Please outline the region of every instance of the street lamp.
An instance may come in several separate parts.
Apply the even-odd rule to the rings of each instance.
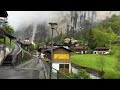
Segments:
[[[53,30],[56,28],[54,27],[58,25],[59,24],[50,22],[49,25],[51,25],[52,33],[52,40],[51,45],[52,43],[51,48],[51,60],[49,61],[50,63],[50,78],[51,80],[52,72],[52,65],[53,53]]]

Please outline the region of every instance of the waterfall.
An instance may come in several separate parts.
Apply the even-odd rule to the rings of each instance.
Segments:
[[[33,32],[31,41],[33,42],[34,40],[35,35],[37,28],[37,24],[34,24],[33,27]]]

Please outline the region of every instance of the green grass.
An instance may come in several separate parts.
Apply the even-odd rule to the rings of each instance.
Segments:
[[[117,58],[116,57],[118,53],[118,52],[120,49],[120,47],[118,46],[113,46],[113,48],[115,51],[113,55],[103,55],[89,54],[82,54],[84,55],[76,54],[72,54],[71,58],[71,62],[78,65],[87,67],[97,70],[101,71],[100,64],[100,59],[103,59],[104,65],[104,69],[105,75],[104,73],[104,78],[109,79],[113,79],[111,78],[118,79],[119,78],[120,80],[120,71],[117,71],[115,67],[116,67],[117,62]]]
[[[104,57],[105,64],[105,68],[113,68],[115,66],[116,60],[114,60],[115,58],[110,56],[96,55],[92,54],[94,55],[90,54],[86,54],[84,55],[72,55],[71,57],[71,61],[76,64],[83,66],[91,67],[91,68],[95,69],[100,70],[100,66],[99,68],[98,65],[97,65],[99,61],[100,56],[102,56],[103,59]]]
[[[29,54],[31,56],[30,52],[29,52],[24,49],[22,49],[22,52],[25,53]]]
[[[10,40],[7,36],[6,39],[6,45],[9,46],[10,46],[10,48],[14,48],[14,44],[15,43],[11,42],[11,47],[10,45]],[[4,39],[1,39],[0,37],[0,44],[4,44]]]
[[[49,59],[47,58],[42,59],[45,61],[49,61]]]

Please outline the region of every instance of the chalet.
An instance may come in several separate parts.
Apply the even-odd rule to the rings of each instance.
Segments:
[[[25,38],[25,40],[20,40],[20,38],[17,42],[21,45],[22,48],[28,51],[30,51],[30,50],[32,43],[28,38]]]
[[[52,66],[54,68],[57,70],[59,70],[61,72],[71,72],[71,65],[70,58],[70,54],[72,51],[66,48],[62,47],[56,47],[58,48],[53,48],[53,53]],[[51,58],[51,49],[47,49],[49,50],[44,51],[45,57],[49,58],[50,60]]]
[[[93,54],[109,54],[110,49],[105,47],[96,47],[94,51],[93,50]]]
[[[41,53],[42,52],[46,50],[52,49],[51,48],[51,43],[48,43],[48,44],[41,46],[39,46],[38,51],[39,52]],[[56,44],[54,41],[53,46],[55,48],[63,46],[65,48],[69,49],[69,47],[68,46],[58,42]]]
[[[84,54],[87,53],[87,48],[86,48],[83,46],[75,46],[74,48],[76,53]]]

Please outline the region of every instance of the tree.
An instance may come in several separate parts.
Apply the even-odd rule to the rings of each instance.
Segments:
[[[94,35],[93,37],[93,31],[90,29],[88,36],[88,46],[92,49],[96,48],[93,46],[93,41],[94,43],[93,39]]]
[[[117,56],[117,58],[116,69],[118,71],[120,71],[120,50]]]
[[[112,29],[110,27],[106,29],[102,26],[98,26],[100,25],[97,26],[91,30],[90,29],[89,33],[88,37],[89,36],[88,44],[91,49],[93,49],[97,47],[108,47],[110,42],[108,41],[111,41],[111,43],[115,42],[116,40],[117,35],[113,32],[112,33]]]
[[[83,69],[78,70],[78,73],[77,74],[71,73],[66,74],[69,76],[71,77],[69,78],[78,79],[91,79],[89,73],[85,72],[87,71]]]
[[[12,34],[14,34],[14,30],[13,27],[8,24],[7,23],[6,28],[7,33]]]

